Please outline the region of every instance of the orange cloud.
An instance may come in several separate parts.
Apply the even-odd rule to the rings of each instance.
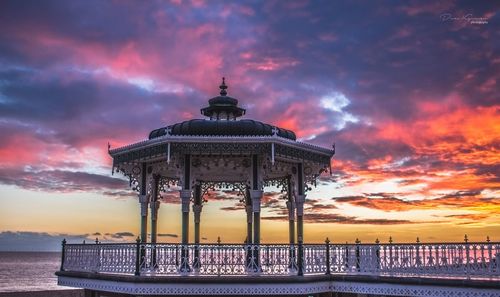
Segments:
[[[438,198],[417,200],[405,200],[394,197],[372,198],[366,195],[356,196],[334,197],[333,200],[338,203],[347,203],[356,206],[370,208],[385,211],[406,211],[420,209],[449,209],[454,210],[457,208],[467,210],[486,210],[491,214],[500,214],[500,199],[485,197],[478,192],[459,192],[448,194]]]

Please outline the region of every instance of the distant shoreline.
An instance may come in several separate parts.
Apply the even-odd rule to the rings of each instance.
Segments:
[[[25,250],[0,250],[0,253],[61,253],[61,250],[56,251],[48,250],[41,251]]]
[[[33,291],[28,291],[8,292],[0,292],[0,297],[84,297],[84,289],[64,289],[62,290],[55,290]]]

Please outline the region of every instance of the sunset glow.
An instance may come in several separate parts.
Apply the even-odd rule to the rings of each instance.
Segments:
[[[192,118],[201,118],[200,110],[218,91],[221,76],[227,77],[228,91],[247,110],[244,118],[255,119],[295,131],[299,140],[330,148],[334,143],[337,151],[331,163],[332,173],[321,176],[306,198],[305,215],[305,242],[323,242],[327,236],[334,242],[387,240],[391,235],[397,242],[432,241],[460,241],[466,233],[470,240],[500,240],[500,81],[498,48],[500,15],[494,3],[439,1],[440,5],[426,5],[411,1],[383,5],[366,1],[361,7],[348,2],[306,1],[173,1],[149,2],[117,1],[5,1],[0,6],[0,249],[17,249],[17,242],[41,243],[66,237],[72,240],[134,241],[139,232],[139,204],[125,177],[112,172],[107,144],[114,148],[146,139],[151,130]],[[203,209],[201,233],[204,242],[243,242],[245,235],[245,211],[234,193],[212,193]],[[286,207],[278,189],[267,189],[262,216],[262,242],[286,242],[288,238]],[[165,193],[159,216],[159,242],[179,242],[181,213],[177,192]],[[474,25],[461,21],[441,21],[440,14],[471,14],[489,19],[487,24]]]

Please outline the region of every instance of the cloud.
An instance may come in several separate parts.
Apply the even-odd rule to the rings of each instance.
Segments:
[[[158,233],[158,236],[161,237],[165,237],[178,238],[178,234],[166,233]]]
[[[447,215],[444,217],[449,218],[455,218],[463,220],[468,220],[476,222],[480,221],[489,217],[487,214],[476,214],[470,213],[468,214],[463,214]]]
[[[15,185],[25,189],[52,192],[91,192],[102,191],[112,196],[119,194],[129,195],[121,190],[127,188],[127,182],[122,179],[98,174],[83,172],[78,172],[59,170],[43,170],[39,171],[23,170],[2,170],[0,173],[0,183],[11,185]]]
[[[45,232],[15,231],[2,231],[0,234],[0,251],[60,251],[61,249],[62,240],[65,239],[69,243],[81,243],[85,240],[89,241],[89,234],[72,235],[59,233],[53,234]]]
[[[358,225],[362,224],[375,225],[393,225],[408,224],[412,224],[421,223],[416,221],[393,219],[362,219],[355,217],[346,216],[337,214],[327,213],[309,213],[304,216],[304,223],[326,223],[349,224],[353,224]],[[288,221],[288,216],[283,215],[281,216],[263,216],[262,219],[266,220]]]
[[[337,203],[347,203],[356,206],[380,210],[387,211],[405,211],[421,209],[475,209],[480,210],[486,208],[490,209],[490,214],[499,213],[500,207],[500,199],[496,198],[485,197],[481,195],[481,191],[460,191],[449,193],[433,199],[409,200],[405,200],[391,196],[393,194],[377,193],[367,194],[360,196],[353,196],[333,197],[332,199]]]
[[[220,210],[227,211],[238,211],[245,210],[245,205],[241,204],[237,204],[239,205],[233,206],[221,207]]]
[[[118,233],[109,234],[111,233],[106,233],[106,235],[110,236],[115,239],[120,239],[130,237],[134,237],[135,235],[131,232],[116,232]]]

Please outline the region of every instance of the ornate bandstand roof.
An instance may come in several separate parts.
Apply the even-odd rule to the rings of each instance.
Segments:
[[[182,155],[187,154],[199,157],[193,161],[195,165],[204,162],[203,158],[214,158],[214,156],[223,156],[227,159],[238,157],[243,160],[233,162],[232,167],[245,167],[245,157],[256,154],[260,155],[263,163],[269,162],[269,174],[264,177],[268,179],[280,178],[278,167],[298,162],[304,162],[304,174],[312,179],[329,168],[330,160],[334,153],[334,149],[325,148],[298,141],[293,131],[251,119],[239,119],[246,113],[245,109],[238,106],[238,100],[227,95],[227,87],[224,78],[220,87],[220,95],[209,99],[209,106],[201,109],[201,113],[208,119],[193,119],[155,129],[149,133],[148,139],[122,147],[108,150],[113,159],[113,169],[129,174],[125,167],[132,164],[162,162],[168,164],[174,163],[169,170],[165,169],[161,174],[175,178],[178,174],[174,167],[182,165]],[[224,178],[238,179],[236,172],[228,172]],[[289,173],[288,167],[282,169],[284,175]],[[241,180],[245,179],[242,175]]]
[[[166,135],[170,129],[170,135],[189,135],[194,136],[198,135],[211,136],[273,136],[273,129],[277,129],[277,136],[293,140],[297,140],[294,132],[289,130],[277,127],[258,121],[247,119],[235,121],[236,120],[217,120],[193,119],[162,128],[154,130],[149,134],[149,139],[160,137]]]
[[[201,114],[210,118],[209,120],[203,119],[193,119],[158,129],[152,131],[149,135],[149,139],[166,135],[168,132],[170,135],[211,136],[272,136],[275,128],[277,131],[277,136],[293,140],[296,140],[295,132],[258,121],[246,119],[242,120],[235,120],[245,114],[246,110],[242,108],[238,107],[238,100],[234,98],[227,96],[227,86],[224,77],[222,83],[219,87],[221,91],[219,96],[209,99],[209,106],[201,109]]]

